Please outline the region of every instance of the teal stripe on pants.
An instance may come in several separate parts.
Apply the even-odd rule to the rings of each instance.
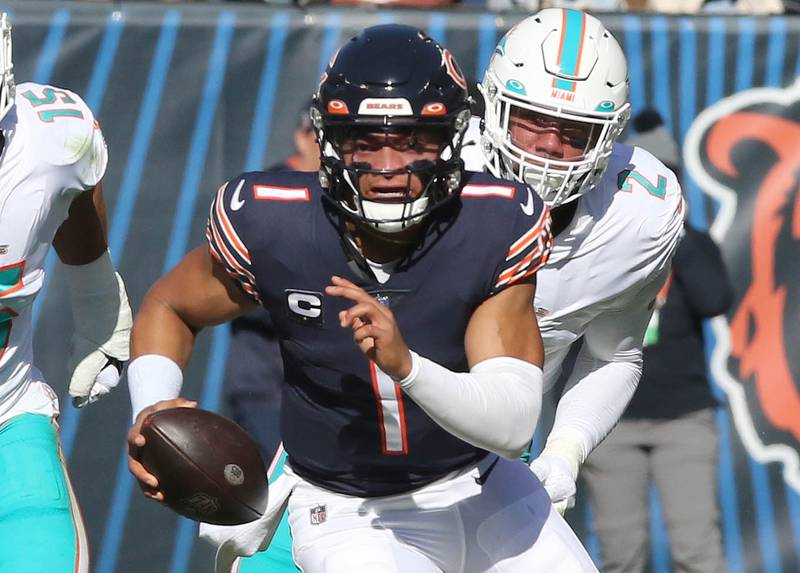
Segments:
[[[292,558],[292,540],[288,520],[288,511],[285,512],[269,547],[266,551],[257,553],[251,557],[240,560],[238,573],[296,573],[300,571],[296,566]],[[270,483],[274,482],[277,477],[282,474],[287,456],[283,451],[275,469],[270,476]]]

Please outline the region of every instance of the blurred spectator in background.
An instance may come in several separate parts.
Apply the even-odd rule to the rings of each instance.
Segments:
[[[594,512],[594,529],[600,539],[604,573],[634,573],[644,571],[648,562],[649,531],[648,492],[651,479],[655,482],[666,521],[674,572],[718,573],[726,570],[722,548],[717,501],[716,480],[718,439],[714,415],[717,404],[707,383],[702,320],[727,312],[732,302],[732,290],[719,249],[708,234],[686,225],[686,233],[674,257],[672,273],[656,300],[656,308],[645,336],[644,367],[641,382],[620,423],[587,459],[582,475],[588,486]],[[648,149],[666,164],[678,167],[677,146],[664,128],[657,111],[647,110],[634,119],[634,126],[642,131],[627,142]]]
[[[265,460],[271,459],[280,441],[279,420],[283,366],[274,326],[268,312],[261,307],[232,321],[231,326],[231,340],[225,377],[227,401],[231,409],[231,417],[255,439]]]
[[[629,137],[626,143],[644,148],[656,157],[681,180],[681,165],[679,148],[673,137],[664,125],[663,118],[655,108],[646,108],[632,119],[632,126],[635,132],[633,136]]]
[[[289,157],[284,163],[272,167],[267,170],[288,170],[312,172],[318,171],[320,166],[320,157],[319,149],[316,137],[309,114],[309,110],[313,102],[309,98],[299,112],[298,121],[293,137],[295,149],[295,154]]]
[[[226,371],[226,393],[232,416],[257,442],[265,459],[271,459],[280,441],[279,415],[283,377],[283,364],[273,323],[267,310],[259,308],[231,322],[231,341]],[[313,172],[319,170],[319,150],[308,112],[312,102],[308,101],[300,111],[297,126],[293,135],[296,153],[280,164],[273,166],[267,170],[292,170]]]

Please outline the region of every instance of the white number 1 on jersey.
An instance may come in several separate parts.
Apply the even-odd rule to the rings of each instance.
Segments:
[[[371,379],[378,404],[378,418],[381,437],[381,445],[383,453],[387,455],[407,455],[408,447],[402,392],[389,375],[382,371],[374,362],[370,361],[370,371]]]

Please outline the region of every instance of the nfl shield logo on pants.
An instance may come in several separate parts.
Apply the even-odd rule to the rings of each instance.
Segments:
[[[310,523],[313,525],[317,525],[321,524],[325,522],[327,518],[327,513],[325,505],[319,505],[310,509]]]

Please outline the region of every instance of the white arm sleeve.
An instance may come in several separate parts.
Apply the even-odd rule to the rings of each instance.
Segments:
[[[583,337],[583,345],[556,409],[553,426],[542,454],[555,454],[568,461],[575,477],[581,464],[593,449],[599,444],[618,422],[634,393],[642,373],[642,340],[653,310],[652,303],[667,274],[666,269],[643,288],[622,298],[617,310],[602,313],[591,322]]]
[[[402,389],[440,426],[457,437],[477,447],[491,451],[511,459],[519,457],[531,440],[541,409],[543,380],[541,369],[531,363],[511,357],[495,357],[476,364],[469,373],[457,373],[412,352],[412,371],[406,378],[398,382]]]
[[[99,349],[109,356],[124,362],[129,359],[129,342],[132,325],[132,314],[123,280],[115,271],[109,251],[107,250],[94,261],[83,265],[63,265],[70,298],[76,333],[79,338],[86,341],[86,347],[90,350]]]
[[[614,427],[634,393],[640,379],[642,368],[641,354],[630,356],[631,360],[615,362],[602,360],[592,357],[584,345],[580,352],[564,392],[557,405],[553,427],[548,437],[543,453],[557,455],[569,463],[573,478],[577,478],[578,470],[588,455]]]

